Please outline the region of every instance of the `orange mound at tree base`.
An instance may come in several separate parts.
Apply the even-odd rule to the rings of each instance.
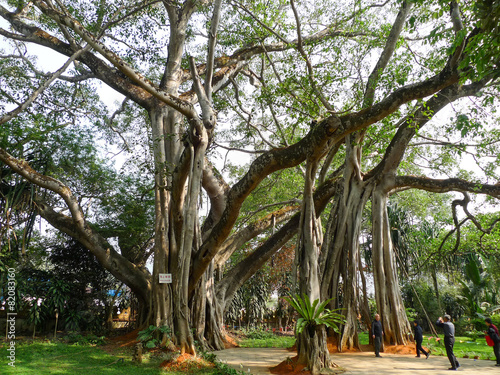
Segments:
[[[223,340],[224,342],[225,349],[227,349],[239,347],[239,346],[236,340],[231,334],[232,333],[227,332]]]
[[[196,357],[190,354],[185,353],[172,361],[167,360],[161,363],[160,368],[175,372],[176,371],[189,373],[189,370],[200,369],[210,367],[214,367],[213,364],[201,358]]]
[[[113,346],[122,347],[129,347],[133,346],[140,341],[137,338],[138,334],[140,330],[139,328],[136,329],[123,335],[113,337],[109,338],[109,343],[115,345]]]
[[[410,343],[407,345],[384,345],[382,352],[384,353],[405,355],[410,354],[416,354],[416,347],[415,343]],[[356,348],[344,349],[342,353],[363,352],[374,352],[374,348],[373,345],[360,345],[360,348]],[[338,353],[337,341],[335,337],[328,337],[327,343],[328,349],[330,353]],[[427,351],[429,350],[425,347],[422,347]]]
[[[311,372],[303,369],[306,367],[302,364],[297,363],[298,356],[292,357],[294,358],[289,358],[282,362],[278,365],[269,369],[272,374],[281,375],[311,375]],[[345,372],[345,369],[338,367],[337,368],[333,368],[329,370],[328,374],[340,374]]]
[[[305,366],[297,363],[298,356],[294,356],[296,357],[290,358],[290,357],[276,366],[270,368],[270,373],[281,375],[281,374],[296,375],[300,374],[303,375],[309,375],[312,373],[309,371],[305,371],[303,370]]]
[[[384,351],[385,353],[398,354],[406,355],[407,354],[415,354],[416,352],[416,347],[415,343],[411,343],[407,345],[396,345],[386,346],[384,347]],[[423,347],[424,350],[428,351],[427,347]]]

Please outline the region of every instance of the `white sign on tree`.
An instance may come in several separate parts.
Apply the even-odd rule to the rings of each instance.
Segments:
[[[172,283],[172,274],[159,273],[159,283]]]

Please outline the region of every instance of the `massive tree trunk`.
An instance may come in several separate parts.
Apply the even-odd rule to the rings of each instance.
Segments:
[[[179,346],[181,353],[195,354],[194,342],[190,322],[191,313],[189,308],[188,291],[188,284],[192,253],[199,245],[201,238],[196,239],[195,231],[198,227],[197,204],[201,188],[201,182],[204,166],[205,151],[208,143],[208,137],[202,123],[197,118],[189,120],[189,130],[184,146],[181,142],[182,124],[184,120],[179,111],[164,105],[160,100],[155,100],[149,112],[152,126],[152,140],[155,165],[155,195],[156,199],[155,250],[153,292],[154,324],[158,326],[167,325],[171,327],[175,343]],[[170,27],[170,42],[168,46],[168,58],[163,76],[159,86],[167,94],[177,96],[184,72],[181,65],[188,21],[196,6],[192,4],[180,10],[169,4],[165,4],[170,22],[177,27]],[[172,273],[172,284],[159,284],[158,273]],[[184,149],[181,156],[181,145]]]
[[[392,245],[389,220],[387,212],[387,205],[388,195],[384,190],[379,187],[374,190],[372,197],[373,246],[373,253],[372,257],[374,274],[375,294],[378,309],[384,329],[384,342],[388,344],[406,345],[410,339],[411,328],[407,318],[404,305],[402,299],[398,280],[397,269],[396,256]]]
[[[308,297],[311,303],[316,300],[321,300],[319,253],[323,237],[319,223],[320,221],[316,215],[313,197],[313,189],[317,168],[317,162],[313,160],[308,160],[306,166],[305,180],[303,197],[302,210],[300,220],[298,242],[296,250],[296,261],[298,265],[299,287],[300,295]],[[314,332],[310,333],[305,329],[301,334],[297,334],[297,342],[298,362],[305,364],[312,374],[318,374],[322,369],[332,367],[333,363],[330,357],[327,345],[326,336],[326,330],[324,325],[314,326]]]
[[[322,249],[321,266],[322,272],[321,291],[323,299],[333,298],[332,307],[344,309],[340,312],[345,316],[346,322],[341,328],[338,344],[339,351],[359,346],[357,331],[357,319],[360,311],[359,302],[359,287],[358,283],[359,263],[359,240],[361,229],[361,223],[363,210],[370,196],[372,185],[363,181],[360,171],[361,148],[359,144],[359,134],[354,134],[346,137],[346,161],[344,171],[344,185],[342,193],[337,195],[329,219]]]
[[[167,166],[175,164],[179,156],[173,151],[177,149],[173,143],[173,137],[165,137],[165,130],[173,132],[172,126],[176,116],[174,112],[167,109],[157,108],[149,112],[152,128],[152,141],[155,166],[155,238],[153,272],[153,290],[151,304],[151,323],[158,327],[166,325],[172,327],[173,321],[172,289],[170,284],[159,284],[159,274],[170,273],[169,261],[175,241],[171,241],[169,210],[171,200],[172,174],[167,170]]]

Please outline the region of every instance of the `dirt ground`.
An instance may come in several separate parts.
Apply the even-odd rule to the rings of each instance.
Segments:
[[[353,352],[349,353],[335,353],[331,355],[335,363],[345,370],[344,375],[375,375],[382,374],[399,375],[403,373],[429,375],[442,375],[451,373],[447,370],[450,366],[447,357],[439,356],[431,356],[427,361],[425,357],[415,358],[414,354],[403,354],[381,353],[382,358],[376,358],[372,352]],[[284,361],[290,361],[297,354],[286,349],[268,348],[233,348],[215,352],[219,359],[234,368],[249,374],[271,374],[269,368],[277,365]],[[495,361],[467,359],[459,359],[461,366],[457,371],[464,374],[479,375],[500,374],[500,368],[495,366]]]

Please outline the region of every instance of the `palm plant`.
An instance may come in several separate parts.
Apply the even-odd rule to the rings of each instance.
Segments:
[[[491,287],[490,276],[487,271],[482,271],[480,264],[480,259],[476,256],[472,255],[469,261],[464,268],[464,272],[469,282],[459,280],[461,287],[462,297],[467,303],[468,311],[470,316],[474,316],[482,313],[483,311],[481,302],[486,302],[486,305],[491,305],[493,301],[492,297],[495,293],[488,293]],[[481,263],[485,263],[484,258]]]
[[[331,310],[326,308],[327,304],[333,299],[328,299],[319,304],[319,299],[314,300],[312,304],[308,296],[303,294],[302,298],[298,295],[285,297],[285,298],[301,317],[297,320],[296,329],[296,333],[299,334],[307,327],[310,337],[314,337],[316,326],[324,325],[332,329],[336,332],[339,332],[338,324],[344,324],[345,320],[343,315],[337,313],[338,310]]]
[[[29,310],[28,321],[28,323],[33,324],[33,339],[35,339],[36,329],[36,327],[40,325],[42,322],[41,310],[41,306],[39,305],[37,299],[33,300],[32,304]]]

